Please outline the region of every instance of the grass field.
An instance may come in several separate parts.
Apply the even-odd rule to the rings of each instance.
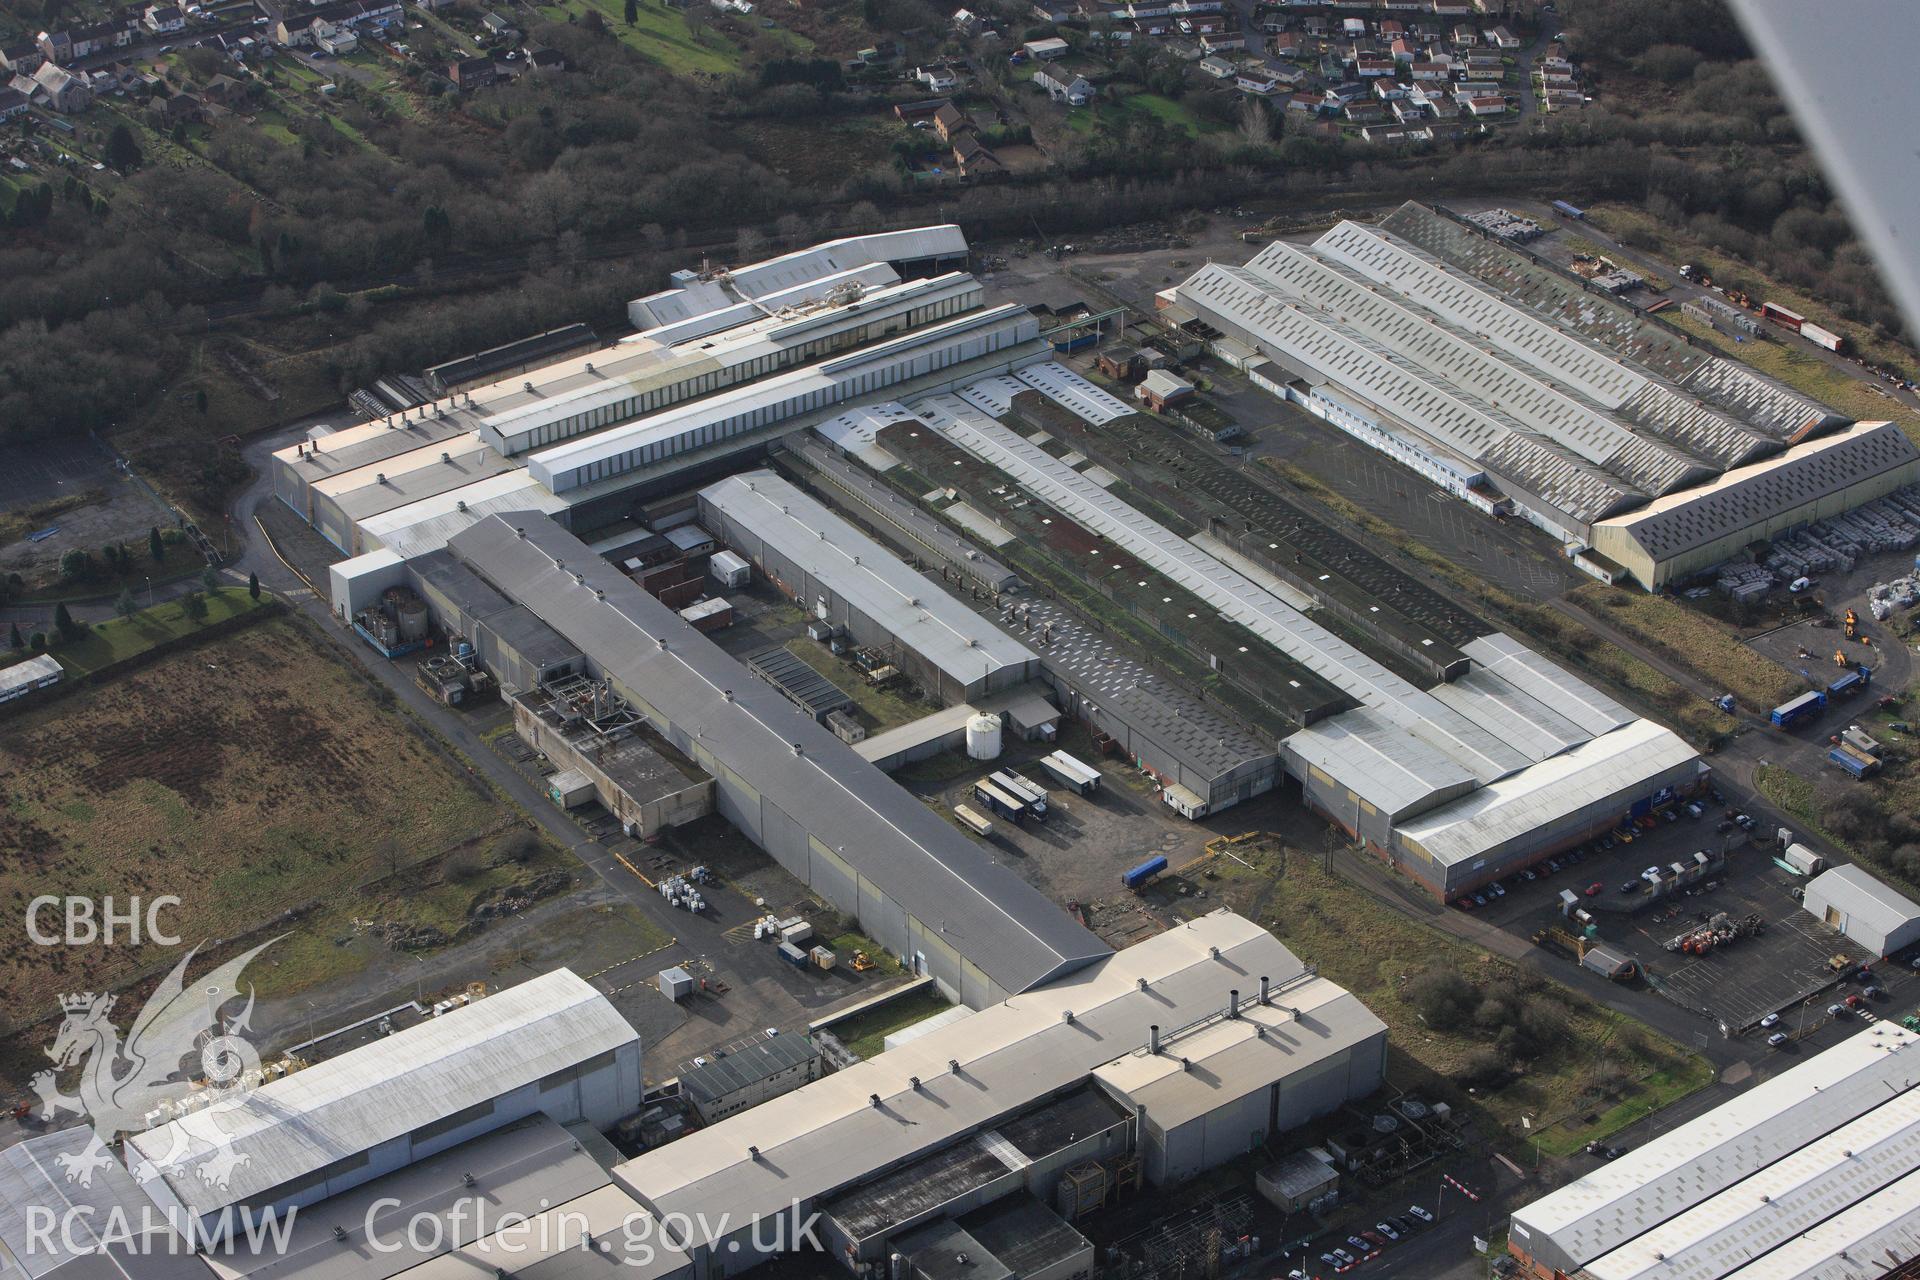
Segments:
[[[93,625],[80,639],[58,644],[52,651],[70,677],[85,674],[136,656],[165,642],[272,604],[268,597],[256,602],[245,590],[229,586],[203,597],[208,611],[203,619],[191,618],[182,603],[168,602],[127,617]]]
[[[407,718],[384,706],[367,681],[292,619],[277,619],[163,657],[147,667],[0,723],[0,773],[6,791],[0,813],[0,909],[21,920],[28,900],[43,892],[102,897],[177,895],[182,903],[166,917],[171,931],[190,942],[240,936],[303,904],[326,901],[330,910],[355,903],[355,887],[484,838],[520,816]],[[162,949],[122,947],[14,948],[0,955],[0,1019],[44,1016],[57,992],[110,987],[169,957]],[[413,893],[408,908],[430,916],[442,908],[429,894]]]
[[[1354,992],[1389,1027],[1389,1044],[1401,1059],[1450,1082],[1491,1039],[1491,1030],[1437,1031],[1427,1026],[1405,995],[1411,980],[1429,967],[1442,966],[1466,977],[1482,991],[1520,991],[1560,1005],[1564,1034],[1555,1048],[1535,1061],[1512,1063],[1508,1082],[1473,1095],[1516,1139],[1521,1135],[1518,1116],[1531,1115],[1543,1152],[1563,1153],[1614,1131],[1710,1081],[1713,1069],[1707,1061],[1629,1020],[1502,958],[1438,934],[1295,850],[1283,856],[1274,841],[1237,845],[1234,851],[1246,864],[1223,858],[1208,863],[1218,881],[1192,880],[1209,888],[1206,901],[1175,897],[1179,910],[1196,914],[1226,903],[1263,924],[1322,975]]]
[[[1128,114],[1145,115],[1169,126],[1183,130],[1195,136],[1222,131],[1225,126],[1207,120],[1179,101],[1154,93],[1136,93],[1103,101],[1092,108],[1075,110],[1067,117],[1067,127],[1079,133],[1091,133],[1096,126],[1123,127]]]
[[[1735,632],[1717,620],[1663,596],[1652,595],[1631,587],[1612,587],[1596,582],[1582,585],[1570,593],[1568,598],[1670,659],[1691,668],[1750,708],[1771,708],[1804,689],[1804,683],[1780,665],[1740,641]]]
[[[609,29],[622,41],[646,57],[679,74],[702,73],[720,76],[739,69],[742,51],[724,36],[712,31],[697,40],[681,13],[656,0],[641,0],[634,25],[629,26],[624,19],[624,0],[565,0],[562,4],[541,6],[540,12],[556,21],[565,21],[568,15],[596,9],[607,22]]]
[[[882,1052],[885,1036],[943,1012],[951,1006],[930,986],[862,1012],[831,1026],[829,1030],[853,1052],[865,1059]]]

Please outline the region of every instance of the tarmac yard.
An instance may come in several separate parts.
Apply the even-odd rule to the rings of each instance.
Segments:
[[[1598,921],[1597,942],[1636,961],[1651,991],[1739,1035],[1769,1014],[1790,1009],[1832,987],[1838,976],[1828,962],[1839,954],[1857,962],[1869,959],[1846,937],[1802,910],[1795,894],[1805,881],[1775,864],[1773,832],[1755,827],[1751,841],[1738,830],[1718,832],[1728,810],[1705,804],[1705,817],[1658,823],[1652,830],[1635,828],[1636,839],[1593,853],[1530,882],[1519,876],[1504,882],[1505,893],[1473,911],[1509,932],[1529,937],[1548,929],[1578,931],[1561,913],[1560,892],[1571,891]],[[1644,890],[1643,869],[1726,848],[1726,866],[1672,897],[1654,899]],[[1760,928],[1699,956],[1668,948],[1669,943],[1723,914],[1734,921],[1756,920]]]

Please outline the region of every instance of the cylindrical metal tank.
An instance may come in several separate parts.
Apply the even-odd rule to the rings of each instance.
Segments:
[[[982,713],[974,715],[967,723],[965,735],[966,753],[970,759],[985,761],[997,759],[1002,750],[1002,726],[998,717]]]

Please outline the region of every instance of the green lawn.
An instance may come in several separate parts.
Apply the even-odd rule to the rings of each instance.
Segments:
[[[850,1050],[864,1059],[882,1053],[885,1036],[943,1012],[951,1006],[929,985],[910,994],[855,1015],[828,1028]]]
[[[785,647],[825,677],[853,700],[856,708],[867,719],[870,732],[879,732],[910,723],[936,711],[938,706],[902,696],[899,690],[905,686],[904,677],[898,679],[887,689],[877,689],[867,684],[862,673],[851,663],[835,656],[816,642],[800,637],[787,642]]]
[[[270,597],[253,600],[244,589],[228,586],[206,598],[207,612],[204,620],[189,619],[181,602],[170,602],[136,613],[133,617],[97,624],[78,640],[57,645],[52,651],[70,677],[82,675],[141,654],[160,643],[271,604]]]
[[[634,25],[629,26],[624,19],[625,0],[563,0],[562,4],[542,6],[541,12],[556,21],[565,21],[568,15],[597,10],[617,37],[648,58],[679,74],[706,73],[720,76],[739,69],[742,52],[718,32],[711,32],[702,40],[696,40],[681,13],[655,0],[640,0]]]
[[[1144,113],[1170,126],[1180,128],[1197,135],[1222,131],[1224,126],[1201,117],[1189,107],[1180,102],[1155,93],[1142,93],[1127,97],[1119,103],[1124,110]]]

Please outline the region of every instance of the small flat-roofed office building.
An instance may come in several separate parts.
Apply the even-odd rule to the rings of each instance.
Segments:
[[[710,1125],[729,1115],[791,1091],[819,1077],[822,1055],[807,1035],[793,1033],[758,1036],[747,1044],[733,1046],[722,1056],[714,1055],[680,1074],[681,1089],[703,1122]]]

